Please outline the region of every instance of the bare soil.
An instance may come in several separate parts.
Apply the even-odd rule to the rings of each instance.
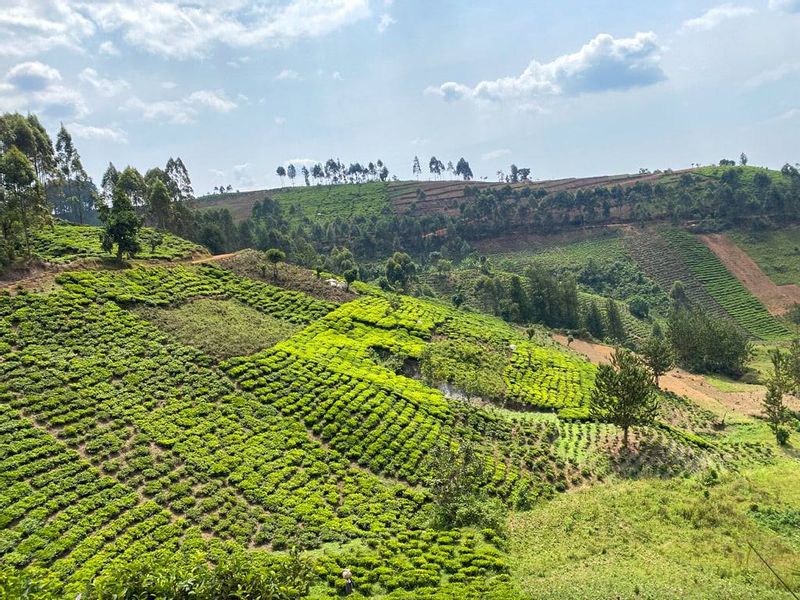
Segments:
[[[730,392],[723,391],[712,385],[701,375],[690,373],[682,369],[676,368],[661,377],[659,383],[662,389],[690,399],[699,406],[721,415],[732,412],[748,416],[754,416],[762,414],[762,402],[765,391],[764,386],[752,386],[751,390]],[[602,344],[588,342],[583,340],[574,340],[568,347],[572,350],[585,356],[595,364],[608,363],[614,351],[613,347]],[[800,401],[791,397],[786,403],[795,410],[800,410]],[[562,345],[568,346],[566,336],[554,334],[553,338]]]
[[[775,284],[761,269],[755,261],[727,237],[721,234],[711,234],[699,236],[711,251],[720,259],[725,266],[746,288],[764,304],[772,315],[782,315],[793,305],[800,302],[800,287],[793,284],[780,286]]]

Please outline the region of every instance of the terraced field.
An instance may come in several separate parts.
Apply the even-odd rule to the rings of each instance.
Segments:
[[[423,517],[431,507],[429,456],[440,443],[471,439],[482,466],[480,486],[506,507],[522,508],[567,489],[611,477],[684,475],[705,468],[729,469],[771,460],[768,450],[706,441],[670,427],[640,428],[635,435],[643,460],[615,456],[620,434],[614,426],[559,419],[585,417],[595,366],[547,342],[531,341],[500,320],[358,285],[361,297],[340,305],[238,276],[211,265],[64,273],[58,279],[62,288],[47,294],[0,295],[0,549],[0,567],[35,575],[57,596],[78,594],[95,578],[112,578],[134,559],[186,549],[210,562],[236,552],[282,561],[279,551],[295,546],[313,563],[316,599],[337,595],[344,566],[353,569],[361,595],[394,598],[516,598],[509,584],[509,559],[495,530],[436,529]],[[219,362],[199,350],[184,345],[137,316],[144,306],[177,307],[200,298],[233,300],[301,330],[268,350]],[[501,358],[507,397],[526,411],[511,411],[448,396],[416,379],[413,366],[425,349],[448,339]],[[464,366],[455,362],[439,383],[449,384]]]
[[[664,229],[659,233],[682,258],[691,271],[704,288],[734,321],[756,338],[768,340],[786,339],[791,333],[777,320],[767,310],[725,267],[709,248],[689,233],[676,228]]]

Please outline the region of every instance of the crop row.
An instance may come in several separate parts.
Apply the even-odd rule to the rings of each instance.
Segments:
[[[80,258],[90,258],[111,256],[102,250],[100,242],[101,228],[92,226],[80,226],[57,221],[52,228],[44,228],[35,232],[31,239],[33,253],[42,260],[58,263],[67,263]],[[155,232],[145,227],[140,234],[142,249],[137,258],[170,260],[190,257],[195,254],[206,253],[205,249],[198,245],[168,233],[161,233],[162,241],[153,249],[149,243],[149,238]]]
[[[429,549],[430,556],[403,562],[416,552],[408,540],[424,534],[410,525],[426,494],[402,485],[389,486],[348,463],[347,457],[311,441],[300,421],[279,416],[274,409],[248,394],[239,391],[198,352],[169,342],[162,334],[112,302],[95,303],[66,291],[45,295],[0,296],[0,342],[7,351],[0,366],[0,407],[11,415],[16,407],[50,433],[29,427],[43,442],[30,441],[31,435],[14,435],[15,427],[0,427],[3,448],[12,448],[20,460],[9,463],[9,454],[2,454],[4,478],[0,480],[0,499],[16,509],[4,515],[6,532],[22,528],[33,536],[43,529],[54,534],[95,514],[109,515],[101,536],[60,535],[60,553],[47,568],[54,578],[76,590],[117,557],[126,560],[156,548],[176,548],[190,525],[211,535],[208,544],[218,539],[277,548],[289,543],[315,547],[324,542],[361,538],[381,557],[379,566],[392,565],[391,574],[367,572],[362,575],[386,588],[415,589],[415,571],[426,571],[426,580],[479,580],[507,569],[496,549],[484,544],[474,550],[462,532],[453,532],[449,543]],[[7,537],[2,541],[10,556],[0,555],[0,565],[23,567],[37,556],[14,554],[36,552],[39,538]],[[85,489],[86,473],[95,473],[103,486],[85,501],[71,495],[71,489]],[[36,519],[39,502],[69,513],[52,525]],[[38,496],[10,477],[37,479]],[[98,469],[91,469],[63,444],[83,453]],[[115,513],[118,503],[137,502],[136,506]],[[493,477],[507,469],[506,463],[497,463]],[[64,468],[72,460],[85,466]],[[281,389],[275,398],[290,396]],[[60,488],[68,497],[59,501]]]
[[[335,305],[300,292],[286,290],[261,282],[239,277],[228,271],[209,265],[201,265],[196,267],[140,267],[119,272],[111,271],[87,271],[71,272],[60,275],[57,280],[64,288],[92,299],[109,299],[121,304],[139,303],[154,306],[170,305],[202,297],[225,297],[237,300],[273,317],[297,324],[307,324],[329,312]]]
[[[88,465],[79,455],[34,426],[11,407],[0,404],[0,434],[3,444],[0,453],[0,564],[21,568],[34,564],[48,569],[52,576],[62,581],[88,581],[102,568],[131,556],[144,554],[163,542],[180,540],[184,524],[151,502],[141,502],[134,491]]]
[[[661,233],[671,246],[677,250],[685,260],[691,270],[708,292],[738,324],[755,337],[762,339],[780,339],[789,336],[788,330],[770,314],[760,301],[753,296],[725,267],[711,250],[687,232],[676,229],[665,229]]]

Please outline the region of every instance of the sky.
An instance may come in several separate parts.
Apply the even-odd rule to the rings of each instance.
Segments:
[[[500,0],[469,2],[450,0],[198,0],[171,2],[147,0],[0,0],[0,111],[36,112],[54,137],[60,122],[71,132],[89,174],[97,181],[109,162],[144,170],[180,156],[189,170],[198,195],[220,184],[243,190],[278,186],[276,167],[292,162],[297,166],[336,157],[346,163],[382,160],[399,179],[410,179],[414,155],[426,166],[430,156],[455,163],[463,155],[476,175],[493,180],[512,163],[530,168],[534,179],[625,173],[705,164],[747,153],[751,163],[777,168],[800,160],[800,0],[764,0],[725,3],[700,1]]]

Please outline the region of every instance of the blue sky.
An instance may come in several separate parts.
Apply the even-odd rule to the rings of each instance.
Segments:
[[[338,157],[347,162],[383,159],[393,174],[410,179],[412,158],[468,159],[476,175],[491,178],[510,163],[530,167],[536,179],[686,167],[748,152],[752,163],[776,167],[800,159],[800,0],[765,0],[727,3],[680,0],[671,2],[495,0],[491,2],[391,0],[278,0],[258,3],[232,0],[178,2],[82,0],[0,0],[0,110],[37,111],[53,134],[61,120],[70,128],[88,171],[97,180],[108,162],[142,168],[164,164],[169,156],[182,156],[199,194],[223,183],[245,190],[277,185],[276,165]]]

